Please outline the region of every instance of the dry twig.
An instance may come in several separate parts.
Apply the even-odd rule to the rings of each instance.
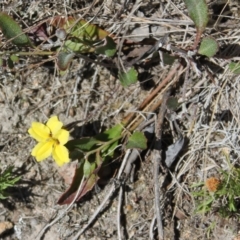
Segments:
[[[163,97],[163,104],[162,104],[157,118],[155,131],[155,135],[156,135],[153,153],[152,157],[153,159],[154,178],[155,206],[155,213],[157,220],[158,236],[159,240],[163,240],[165,238],[164,237],[161,212],[160,204],[159,199],[160,201],[159,178],[159,169],[160,165],[163,169],[162,162],[162,146],[161,142],[162,134],[162,129],[164,118],[164,117],[166,110],[166,101],[168,96],[169,90]]]

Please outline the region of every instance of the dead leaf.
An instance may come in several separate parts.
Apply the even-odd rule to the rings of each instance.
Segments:
[[[184,138],[181,136],[177,141],[169,146],[168,147],[166,151],[166,158],[165,162],[167,167],[170,168],[173,163],[178,155],[182,149],[184,145]]]
[[[66,184],[70,185],[72,183],[75,172],[77,167],[78,161],[78,160],[71,162],[62,166],[63,167],[58,167],[58,171],[62,178],[64,179],[65,183]]]
[[[77,202],[87,193],[92,190],[92,189],[95,185],[99,179],[98,175],[97,174],[101,166],[101,164],[99,167],[95,169],[93,173],[84,181],[83,186],[81,190],[78,194],[76,198],[76,195],[81,182],[81,180],[84,176],[83,175],[83,170],[81,166],[75,169],[75,174],[72,181],[70,186],[60,197],[57,203],[60,205],[69,204],[71,204],[74,200],[74,198],[76,203]]]
[[[0,222],[0,235],[9,230],[13,228],[13,224],[11,222],[7,221],[2,221],[4,222]]]
[[[184,212],[178,209],[176,209],[175,216],[177,218],[180,220],[183,220],[187,218],[187,217]]]

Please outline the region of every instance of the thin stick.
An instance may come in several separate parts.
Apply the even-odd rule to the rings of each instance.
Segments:
[[[163,229],[161,212],[160,201],[159,178],[159,168],[162,164],[161,165],[162,157],[161,159],[162,147],[162,139],[161,141],[162,135],[162,129],[164,118],[164,117],[166,110],[166,101],[169,94],[169,90],[163,97],[163,103],[161,106],[156,123],[155,133],[156,137],[154,146],[153,157],[154,177],[154,182],[155,208],[155,212],[157,221],[158,235],[159,240],[163,240],[164,238],[164,234]]]
[[[121,213],[122,203],[123,191],[123,187],[121,186],[120,188],[118,200],[118,204],[117,215],[117,226],[118,236],[118,240],[121,240],[122,239],[121,234]]]
[[[149,230],[149,236],[150,240],[154,240],[154,233],[153,235],[154,229],[156,218],[155,214],[154,217],[152,219]]]
[[[180,68],[181,64],[179,63],[174,65],[168,75],[157,87],[149,96],[144,99],[144,100],[138,108],[138,110],[142,110],[143,109],[157,96],[161,89],[165,87],[169,81],[173,78],[179,68]],[[136,112],[128,114],[124,119],[122,123],[125,125],[125,126],[129,124],[134,117],[135,115],[135,113]]]

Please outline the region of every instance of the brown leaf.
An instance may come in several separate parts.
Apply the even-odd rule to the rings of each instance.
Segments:
[[[177,218],[180,220],[186,219],[187,217],[184,212],[178,209],[176,209],[175,216]]]
[[[76,196],[79,187],[81,182],[81,180],[83,177],[83,170],[82,165],[78,168],[76,168],[74,177],[72,182],[70,186],[60,197],[57,203],[60,205],[69,204],[70,204],[74,201],[75,197],[77,198],[76,199],[75,202],[77,202],[87,193],[94,187],[97,182],[99,178],[97,174],[101,166],[100,166],[94,170],[94,172],[84,181],[82,189],[78,194],[77,197]]]
[[[63,167],[58,167],[58,171],[62,178],[64,179],[65,183],[66,184],[70,185],[72,183],[77,166],[78,162],[77,160],[72,162],[71,162],[62,166]]]

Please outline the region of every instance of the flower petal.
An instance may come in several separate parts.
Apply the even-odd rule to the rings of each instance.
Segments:
[[[32,153],[31,151],[32,156],[36,157],[37,162],[38,161],[41,161],[50,156],[53,150],[53,146],[54,142],[52,141],[47,141],[49,142],[39,143],[33,148]]]
[[[50,129],[48,127],[41,123],[37,122],[33,122],[32,125],[32,126],[28,131],[28,132],[31,136],[32,137],[39,142],[44,142],[49,138],[50,134]]]
[[[53,157],[57,164],[57,165],[61,166],[65,163],[68,163],[70,161],[69,157],[69,153],[66,147],[65,147],[61,145],[56,145],[53,150]]]
[[[55,136],[55,138],[59,141],[60,145],[63,145],[67,143],[69,138],[69,131],[65,130],[66,129],[61,129]]]
[[[48,126],[52,134],[52,137],[56,137],[55,136],[62,127],[63,125],[63,123],[59,121],[57,116],[52,116],[54,117],[51,117],[48,121],[46,125]]]

